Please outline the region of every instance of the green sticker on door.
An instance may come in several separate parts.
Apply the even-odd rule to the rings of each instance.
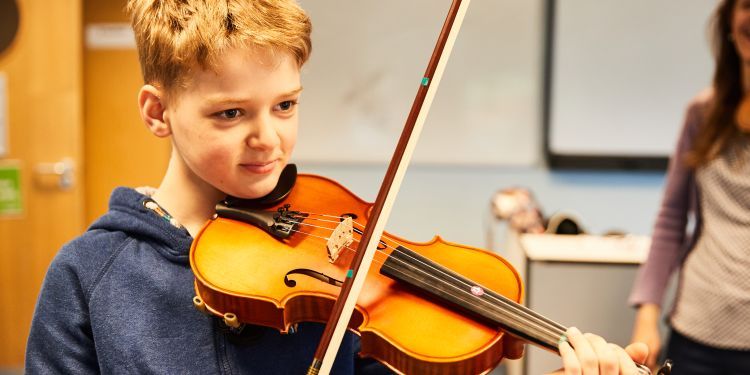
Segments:
[[[13,216],[21,214],[23,210],[21,187],[20,163],[14,162],[4,162],[0,161],[0,216]]]

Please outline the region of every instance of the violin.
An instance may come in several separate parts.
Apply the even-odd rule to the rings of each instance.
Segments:
[[[353,242],[357,242],[373,205],[364,201],[336,182],[319,176],[300,175],[285,197],[271,205],[239,200],[227,200],[218,205],[216,218],[207,223],[195,239],[190,254],[190,263],[195,275],[196,307],[222,317],[229,326],[243,323],[270,326],[287,333],[295,323],[306,321],[326,322],[354,255]],[[503,356],[504,332],[498,329],[503,316],[511,315],[506,306],[517,306],[522,297],[522,284],[517,272],[498,254],[447,242],[437,237],[427,243],[416,243],[386,233],[380,240],[380,246],[348,327],[361,336],[362,355],[373,357],[400,373],[481,373],[496,366]],[[282,180],[295,179],[296,167],[288,166],[282,175]],[[559,335],[548,338],[556,345]]]
[[[229,198],[216,205],[217,213],[196,236],[190,252],[190,264],[195,276],[195,305],[199,310],[222,318],[229,327],[239,328],[244,324],[269,326],[288,333],[300,321],[326,322],[345,278],[358,241],[367,222],[372,206],[335,181],[315,175],[297,174],[296,167],[290,164],[285,169],[275,190],[265,197],[253,200]],[[413,242],[386,232],[379,240],[378,250],[347,328],[361,337],[361,355],[374,358],[398,373],[474,374],[487,372],[501,362],[509,333],[556,353],[559,341],[564,338],[567,328],[521,305],[524,288],[516,270],[502,257],[492,252],[446,241],[438,237],[423,243]]]

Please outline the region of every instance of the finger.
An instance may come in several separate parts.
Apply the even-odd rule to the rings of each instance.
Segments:
[[[614,344],[609,344],[613,346],[613,349],[617,356],[618,357],[621,374],[626,375],[634,375],[638,374],[637,368],[631,357],[627,352]]]
[[[563,363],[563,367],[565,375],[578,375],[582,374],[582,373],[578,357],[573,349],[570,344],[566,341],[561,341],[558,347]]]
[[[637,340],[632,343],[638,342],[642,343],[646,346],[643,348],[647,353],[646,357],[642,361],[638,360],[637,362],[641,363],[653,368],[655,366],[661,350],[659,338],[658,337],[649,341],[639,341]],[[640,347],[642,346],[638,345],[639,349],[637,349],[639,352],[635,354],[640,356]]]
[[[642,362],[638,362],[650,368],[655,368],[656,366],[657,361],[658,357],[658,351],[657,354],[652,355],[646,358],[646,360]]]
[[[618,356],[610,344],[608,344],[602,337],[589,333],[584,334],[584,336],[591,344],[598,358],[598,365],[599,373],[603,375],[618,375],[619,371],[619,360]],[[618,346],[614,346],[620,350]]]
[[[624,349],[626,353],[630,356],[631,359],[637,363],[644,363],[648,357],[649,353],[649,347],[645,344],[640,342],[636,342],[629,345]]]
[[[596,353],[591,344],[577,328],[571,327],[566,331],[566,335],[573,348],[580,364],[580,369],[582,370],[582,374],[589,375],[589,374],[594,375],[598,374],[599,369],[599,365]]]

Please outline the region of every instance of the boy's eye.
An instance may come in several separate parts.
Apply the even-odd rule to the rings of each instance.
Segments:
[[[239,109],[230,109],[219,112],[219,116],[220,116],[227,119],[233,119],[239,116],[241,113]]]
[[[285,112],[290,111],[297,103],[297,102],[292,100],[288,100],[280,103],[276,106],[278,110]]]
[[[240,110],[235,108],[233,109],[227,109],[227,110],[222,112],[221,115],[227,118],[234,118],[240,115]]]

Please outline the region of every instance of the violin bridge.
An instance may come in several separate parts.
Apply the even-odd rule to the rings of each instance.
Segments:
[[[327,246],[329,262],[334,263],[338,257],[341,250],[353,242],[353,221],[351,217],[345,217],[343,221],[341,221],[327,241]]]

